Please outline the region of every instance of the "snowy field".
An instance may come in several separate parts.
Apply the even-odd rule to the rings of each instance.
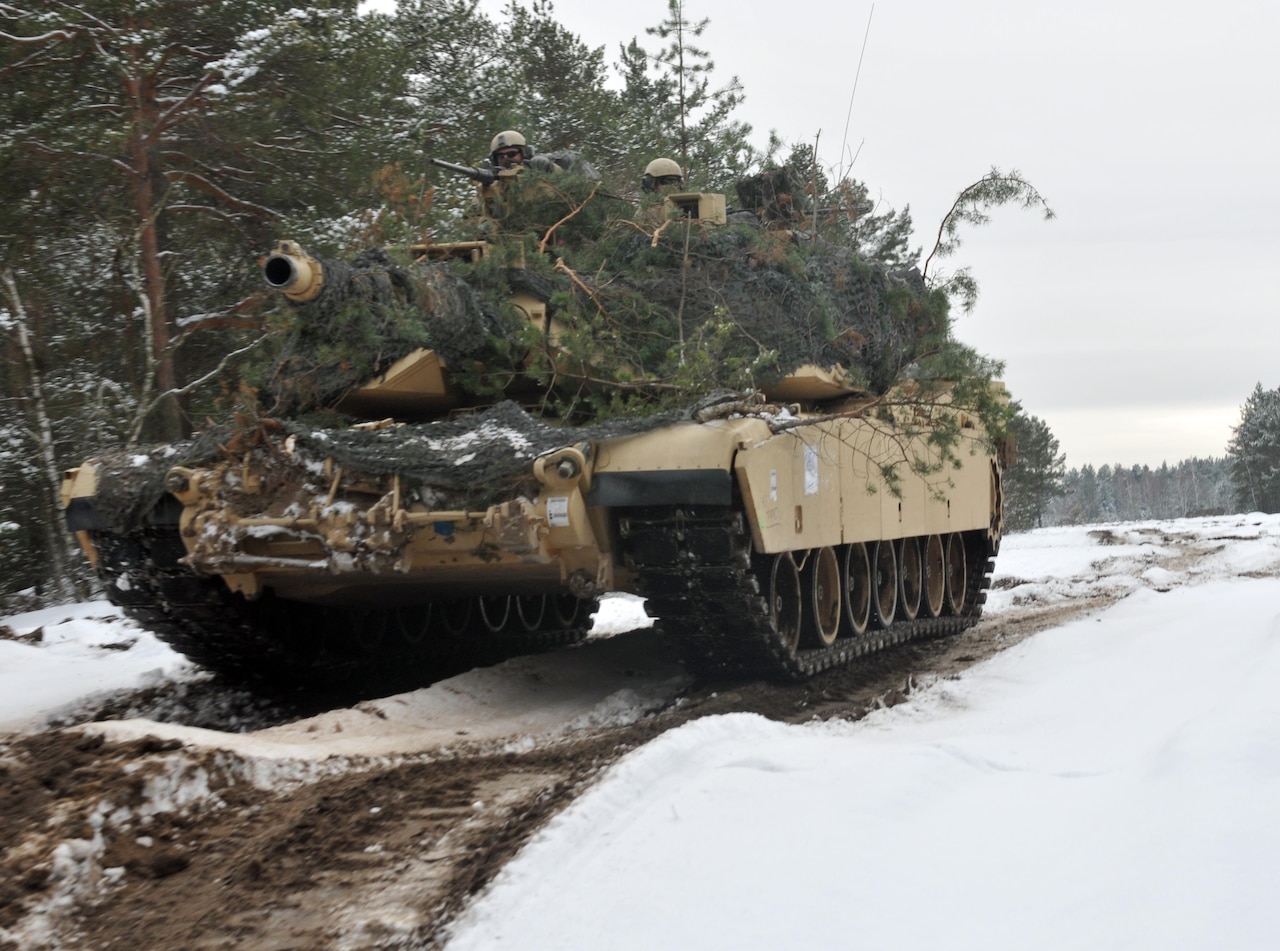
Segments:
[[[1045,530],[1009,536],[1001,552],[988,617],[1105,594],[1126,596],[1112,607],[1029,638],[959,677],[925,685],[903,703],[857,721],[788,726],[745,714],[703,718],[670,732],[627,756],[535,838],[455,924],[448,951],[479,949],[861,949],[1273,949],[1280,940],[1280,622],[1280,517],[1256,515]],[[0,730],[31,729],[82,704],[88,695],[201,676],[102,602],[0,619],[20,640],[0,640]],[[470,672],[420,691],[321,716],[342,719],[336,730],[300,725],[321,755],[325,736],[348,735],[362,711],[387,729],[427,729],[448,705],[472,703],[493,717],[530,718],[533,733],[641,716],[681,688],[679,671],[651,671],[641,692],[610,682],[568,704],[574,683],[600,674],[523,657],[512,668]],[[241,737],[137,720],[106,727],[108,734],[162,733],[263,755],[303,755],[279,728]],[[596,624],[601,636],[635,626],[640,616],[634,599],[609,599]],[[637,641],[617,637],[620,653]]]
[[[1266,577],[1280,567],[1280,519],[1258,516],[1114,527],[1119,544],[1098,547],[1085,529],[1048,530],[1009,537],[1001,554],[999,575],[1029,582],[995,592],[989,609],[996,614],[1019,602],[1083,596],[1092,590],[1133,590],[1109,611],[1037,635],[954,681],[939,682],[900,705],[856,723],[789,727],[748,715],[705,718],[673,731],[631,755],[529,845],[455,927],[449,951],[510,947],[546,949],[775,948],[872,949],[1275,949],[1280,944],[1280,579]],[[1220,550],[1182,573],[1156,566],[1167,546],[1143,528],[1198,535]]]

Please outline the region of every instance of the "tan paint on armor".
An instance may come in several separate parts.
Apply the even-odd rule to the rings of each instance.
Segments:
[[[936,455],[922,438],[910,439],[890,424],[858,417],[817,423],[778,434],[739,453],[734,464],[757,551],[772,552],[988,528],[991,521],[990,457],[981,451],[977,433],[962,435],[958,453],[964,465],[929,477],[920,476],[903,458],[903,449],[925,464],[936,463]],[[818,460],[818,494],[806,492],[805,454]],[[897,493],[882,473],[882,467],[897,462]]]
[[[394,417],[446,410],[461,404],[460,395],[449,381],[446,365],[434,350],[418,349],[396,361],[382,374],[360,387],[349,392],[337,406],[338,411],[365,418]]]
[[[668,217],[685,218],[713,225],[723,225],[727,223],[726,200],[724,194],[710,193],[675,193],[666,196],[663,207]]]

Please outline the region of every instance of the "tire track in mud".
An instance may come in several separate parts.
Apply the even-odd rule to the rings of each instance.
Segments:
[[[462,745],[397,759],[351,759],[276,765],[274,775],[262,776],[263,766],[223,750],[186,748],[171,740],[144,739],[117,744],[75,727],[12,738],[0,744],[0,842],[8,845],[0,859],[0,949],[54,947],[73,949],[192,948],[439,948],[448,923],[526,842],[620,757],[664,732],[701,716],[754,712],[784,722],[860,718],[872,710],[900,703],[921,685],[952,676],[1035,633],[1100,610],[1125,596],[1119,592],[1060,602],[1010,606],[957,636],[911,643],[797,684],[730,682],[696,684],[667,708],[629,725],[583,730],[507,750],[494,743]],[[1162,563],[1185,568],[1208,550],[1169,538],[1175,549]]]

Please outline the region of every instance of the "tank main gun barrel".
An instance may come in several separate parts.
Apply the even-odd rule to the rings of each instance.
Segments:
[[[282,240],[264,260],[262,266],[263,276],[268,286],[281,292],[291,300],[299,303],[313,300],[324,287],[324,272],[321,262],[313,258],[296,242]]]
[[[455,173],[465,175],[473,180],[486,185],[491,185],[497,181],[499,177],[498,171],[494,169],[481,168],[461,165],[436,158],[429,158],[430,163],[436,166]]]

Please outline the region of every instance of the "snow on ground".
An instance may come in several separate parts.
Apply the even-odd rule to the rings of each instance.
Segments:
[[[151,634],[124,618],[120,609],[106,601],[92,601],[0,618],[0,630],[6,627],[23,640],[0,639],[0,733],[38,726],[52,716],[113,692],[198,676],[194,667]]]
[[[377,757],[418,753],[454,745],[499,742],[512,751],[530,750],[541,737],[554,736],[571,729],[633,722],[648,712],[665,707],[690,680],[673,660],[661,655],[655,658],[646,633],[613,637],[587,650],[516,658],[494,667],[469,671],[426,688],[330,711],[302,720],[244,734],[234,734],[139,719],[100,724],[97,728],[112,740],[128,740],[150,735],[229,750],[251,758],[319,761],[334,756]]]
[[[517,731],[544,732],[591,720],[640,716],[680,686],[675,670],[658,669],[646,650],[646,636],[615,638],[617,634],[650,625],[638,598],[619,596],[605,599],[593,627],[593,638],[619,641],[569,662],[538,656],[513,660],[499,669],[476,670],[420,690],[242,737],[142,720],[109,725],[111,736],[123,739],[147,733],[230,748],[251,756],[320,758],[333,754],[378,754],[386,751],[391,726],[402,725],[420,750],[454,739],[436,729],[465,715],[477,723],[476,741]],[[1262,515],[1224,518],[1048,529],[1006,537],[997,563],[996,588],[989,597],[987,612],[1153,587],[1162,588],[1192,580],[1267,571],[1276,558],[1278,522]],[[39,643],[0,639],[0,732],[34,728],[48,721],[71,716],[116,692],[175,681],[192,682],[205,676],[106,601],[94,601],[0,619],[0,626],[27,640],[39,631]],[[1156,563],[1176,550],[1165,534],[1189,534],[1222,551],[1179,575]],[[637,671],[663,686],[636,689]]]
[[[1238,575],[1275,573],[1280,565],[1280,519],[1251,516],[1109,527],[1119,544],[1102,545],[1083,528],[1057,529],[1010,536],[1000,556],[1000,574],[1027,584],[998,590],[990,601],[995,615],[1026,598],[1044,602],[1125,585],[1135,592],[1109,610],[1039,634],[952,681],[944,681],[860,722],[785,726],[747,714],[692,721],[631,754],[530,843],[456,924],[448,949],[594,949],[606,934],[610,949],[733,947],[738,951],[784,947],[860,949],[1264,949],[1280,947],[1280,691],[1280,580]],[[1194,534],[1216,553],[1185,571],[1154,568],[1164,532]]]
[[[1280,517],[1256,515],[1041,530],[1004,539],[988,616],[1103,594],[1127,594],[1111,608],[1033,636],[993,659],[858,722],[787,726],[742,714],[696,720],[635,751],[537,836],[456,924],[449,950],[643,948],[1038,948],[1262,949],[1280,947],[1280,812]],[[239,738],[139,720],[106,726],[112,735],[169,734],[261,757],[307,757],[376,750],[388,732],[417,737],[423,747],[452,740],[431,732],[462,715],[504,737],[525,729],[529,738],[578,725],[631,719],[678,690],[679,672],[644,667],[643,635],[602,638],[643,622],[635,599],[615,598],[597,616],[598,642],[572,660],[525,657],[415,691]],[[19,636],[43,629],[39,644],[0,639],[0,729],[32,728],[90,694],[199,676],[181,659],[99,602],[0,620]]]
[[[473,670],[417,691],[365,702],[284,725],[240,734],[140,719],[105,722],[95,727],[115,741],[154,736],[229,750],[252,759],[322,760],[332,756],[376,756],[413,753],[463,742],[478,743],[519,735],[527,746],[537,736],[554,735],[568,729],[630,722],[667,704],[689,680],[672,660],[650,651],[642,599],[621,595],[605,599],[592,627],[593,650],[516,658],[496,667]],[[30,728],[71,715],[119,691],[204,676],[176,653],[126,619],[108,602],[90,602],[0,619],[19,638],[40,632],[38,644],[0,639],[0,732]]]

